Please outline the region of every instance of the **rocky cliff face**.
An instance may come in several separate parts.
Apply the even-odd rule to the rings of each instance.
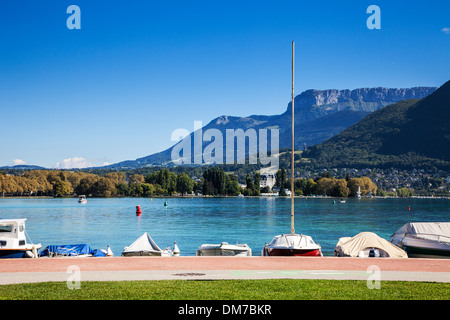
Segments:
[[[379,88],[364,88],[352,90],[338,90],[334,89],[324,90],[306,90],[295,97],[295,147],[301,149],[304,144],[311,146],[322,142],[341,132],[348,127],[356,123],[370,113],[391,104],[407,99],[421,99],[434,92],[438,88],[430,87],[418,87],[405,89]],[[203,132],[212,128],[220,130],[225,137],[225,129],[239,129],[246,130],[251,128],[256,130],[270,128],[278,128],[280,135],[279,148],[290,147],[291,135],[291,102],[283,114],[269,116],[263,115],[254,115],[247,117],[236,117],[224,115],[213,120],[203,128]],[[132,161],[126,161],[108,167],[114,168],[132,168],[153,165],[170,165],[172,147],[167,150]]]
[[[352,90],[339,90],[335,89],[321,90],[307,90],[296,96],[294,101],[296,110],[305,112],[303,121],[308,120],[315,116],[322,116],[324,112],[327,114],[344,110],[371,112],[379,109],[387,105],[395,103],[402,100],[411,99],[422,99],[435,91],[437,87],[426,87],[404,88],[399,89],[395,88],[387,88],[380,87],[376,88],[363,88]],[[291,104],[289,102],[287,112],[291,112]]]
[[[437,168],[448,170],[450,169],[450,80],[432,93],[421,100],[404,100],[381,109],[374,112],[357,123],[326,141],[310,148],[304,155],[315,165],[325,167],[337,167],[348,166],[357,168],[372,167],[376,166],[380,168]],[[385,98],[390,95],[394,98],[401,96],[407,98],[415,97],[427,91],[421,88],[421,90],[408,91],[401,89],[393,89],[392,92],[386,91],[377,91],[376,94],[383,94]]]

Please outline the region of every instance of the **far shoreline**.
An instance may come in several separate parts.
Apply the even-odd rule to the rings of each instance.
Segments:
[[[216,196],[209,195],[205,196],[201,195],[183,195],[185,196],[177,195],[156,195],[151,197],[147,196],[138,197],[128,196],[122,196],[100,197],[91,197],[87,196],[88,199],[117,199],[124,198],[147,199],[181,199],[204,198],[212,199],[215,198],[275,198],[290,199],[290,196],[280,196],[276,195],[272,196],[226,196],[214,195]],[[426,196],[417,196],[417,195],[408,197],[388,196],[378,196],[355,198],[357,197],[346,197],[348,198],[329,196],[310,195],[308,196],[294,196],[294,198],[305,199],[327,199],[334,200],[339,199],[350,200],[357,199],[355,200],[372,199],[450,199],[450,196],[436,196],[432,195]],[[33,196],[0,196],[0,199],[42,199],[46,200],[51,199],[78,199],[78,195],[67,196],[65,197],[39,196],[31,195]]]

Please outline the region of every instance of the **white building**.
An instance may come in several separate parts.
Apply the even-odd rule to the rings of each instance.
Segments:
[[[271,173],[261,173],[260,178],[260,188],[268,187],[272,188],[275,184],[276,180],[275,175]]]

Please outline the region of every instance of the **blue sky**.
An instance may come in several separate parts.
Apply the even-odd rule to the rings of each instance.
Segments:
[[[202,121],[205,125],[219,115],[247,116],[254,114],[279,114],[284,112],[290,99],[291,64],[291,40],[296,42],[296,58],[295,89],[296,95],[307,89],[352,89],[364,87],[390,87],[439,86],[450,79],[450,1],[437,0],[421,1],[304,1],[224,0],[160,1],[35,0],[33,1],[0,1],[0,132],[2,139],[0,157],[0,166],[24,163],[52,167],[94,166],[134,159],[164,150],[172,145],[171,133],[180,127],[193,131],[193,121]],[[381,10],[381,30],[369,30],[366,25],[368,5],[377,4]],[[68,30],[66,22],[70,15],[66,11],[69,5],[78,5],[81,10],[81,30]]]

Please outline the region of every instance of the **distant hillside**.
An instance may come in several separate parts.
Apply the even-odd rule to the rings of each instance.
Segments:
[[[319,167],[347,167],[412,168],[434,167],[445,169],[450,169],[450,80],[432,94],[420,100],[415,99],[402,101],[374,112],[363,119],[332,138],[318,145],[312,147],[301,155],[313,165]]]
[[[406,89],[376,88],[366,88],[351,90],[307,90],[295,97],[295,147],[302,150],[304,145],[311,146],[322,142],[332,137],[360,120],[370,113],[393,103],[406,99],[415,98],[419,99],[425,97],[437,89],[433,87],[418,87]],[[279,129],[279,148],[291,147],[291,103],[289,103],[286,111],[282,114],[269,116],[261,115],[254,115],[246,117],[221,116],[213,120],[202,128],[204,132],[209,129],[219,129],[225,138],[226,129],[238,129],[247,130],[251,128],[256,130],[274,128]],[[105,167],[113,169],[138,168],[149,166],[172,166],[171,157],[172,146],[164,151],[134,160],[125,161]],[[203,142],[203,148],[207,146],[209,142]],[[227,146],[224,141],[224,149]]]
[[[33,165],[16,165],[14,166],[4,166],[0,167],[0,170],[37,170],[41,170],[45,169],[44,167]]]

